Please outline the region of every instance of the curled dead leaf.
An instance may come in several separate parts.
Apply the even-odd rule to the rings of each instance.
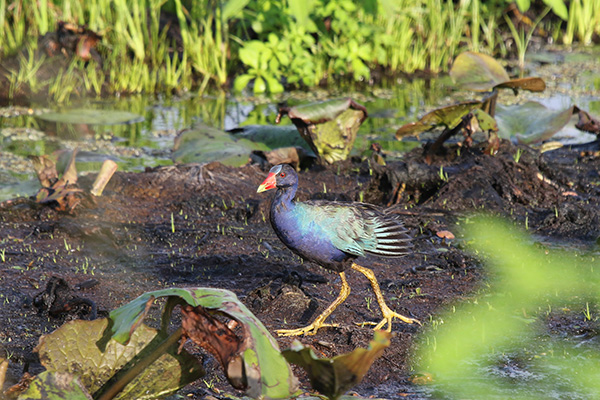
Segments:
[[[450,240],[455,239],[455,235],[451,232],[447,230],[444,230],[436,232],[436,235],[441,238],[444,239]]]
[[[231,385],[237,389],[244,390],[247,388],[247,383],[244,363],[240,353],[244,350],[243,341],[225,324],[207,312],[205,308],[201,306],[193,307],[189,304],[182,307],[182,318],[183,336],[190,339],[199,346],[210,352],[220,362]]]

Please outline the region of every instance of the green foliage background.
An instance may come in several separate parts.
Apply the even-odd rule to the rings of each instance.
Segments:
[[[600,354],[594,342],[550,332],[548,326],[551,317],[560,318],[561,313],[581,310],[580,324],[593,330],[598,318],[595,312],[600,286],[598,274],[600,264],[594,254],[583,255],[579,252],[545,248],[534,244],[529,236],[500,220],[492,218],[477,218],[464,221],[468,247],[486,264],[489,277],[479,294],[452,308],[435,319],[423,339],[418,356],[418,370],[430,373],[442,392],[460,398],[483,398],[544,399],[552,395],[561,398],[597,398],[600,393],[600,385],[598,379]]]
[[[239,92],[250,85],[254,93],[280,92],[287,88],[309,88],[321,83],[334,83],[345,77],[359,81],[369,81],[374,70],[389,73],[446,70],[455,55],[462,51],[473,50],[504,57],[507,53],[505,15],[509,2],[505,0],[486,2],[478,0],[362,0],[228,0],[0,0],[0,57],[21,52],[21,64],[7,72],[15,89],[20,82],[27,82],[33,92],[45,89],[59,102],[69,97],[65,94],[83,88],[90,93],[163,92],[233,86]],[[98,48],[103,60],[102,65],[76,60],[50,81],[36,81],[35,76],[45,58],[37,45],[38,36],[55,31],[59,20],[84,26],[104,36]],[[538,10],[548,5],[554,10],[541,25],[558,42],[572,43],[575,39],[588,44],[594,33],[600,33],[600,0],[571,0],[568,9],[564,0],[527,1],[521,0],[517,2],[522,12],[533,6]]]

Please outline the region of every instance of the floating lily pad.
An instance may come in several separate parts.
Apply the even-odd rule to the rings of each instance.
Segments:
[[[219,161],[225,165],[234,166],[241,166],[248,162],[250,153],[254,150],[260,150],[265,151],[270,149],[265,145],[243,138],[236,138],[232,135],[219,129],[202,124],[198,124],[192,129],[181,132],[176,138],[173,149],[173,161],[179,163],[203,163],[215,161]]]
[[[44,113],[37,116],[39,118],[46,121],[63,123],[76,124],[103,125],[128,124],[143,121],[144,117],[127,111],[92,109],[72,109],[61,111]]]
[[[321,393],[331,399],[337,399],[345,392],[360,382],[372,364],[390,344],[391,333],[377,330],[374,334],[374,338],[370,343],[368,349],[359,348],[350,353],[337,356],[330,359],[326,358],[318,358],[310,347],[306,347],[298,341],[293,341],[291,349],[286,350],[282,353],[288,361],[302,367],[307,373],[313,387]]]
[[[449,73],[456,84],[470,90],[477,91],[487,91],[497,88],[510,88],[514,90],[521,89],[536,92],[544,91],[546,86],[542,78],[530,77],[511,80],[504,68],[493,58],[484,54],[473,52],[463,52],[455,60]]]
[[[237,321],[243,326],[244,334],[236,357],[231,358],[241,363],[243,376],[233,378],[233,382],[239,382],[243,379],[246,385],[246,393],[253,398],[288,398],[297,392],[297,382],[289,366],[281,354],[277,343],[264,326],[238,299],[234,293],[223,289],[203,288],[172,288],[146,293],[129,303],[109,313],[113,323],[111,328],[112,338],[121,343],[126,343],[130,340],[133,331],[145,314],[147,305],[151,303],[154,298],[165,297],[174,297],[194,307],[201,306],[210,312],[224,314]],[[231,372],[228,367],[226,373]]]
[[[233,134],[235,138],[240,138],[247,139],[256,143],[262,143],[272,150],[287,147],[301,147],[312,153],[311,149],[306,142],[300,135],[296,127],[292,125],[277,126],[269,125],[247,125],[226,131]]]
[[[436,109],[426,114],[418,121],[407,124],[399,128],[396,133],[396,138],[399,139],[406,136],[417,136],[421,133],[428,131],[438,126],[443,126],[448,129],[452,129],[460,123],[463,117],[473,110],[481,107],[483,102],[477,101],[469,101]]]
[[[346,98],[308,104],[290,108],[286,107],[281,108],[277,117],[278,123],[282,116],[287,114],[297,128],[300,133],[317,156],[320,162],[330,164],[337,161],[346,160],[354,144],[359,127],[368,115],[366,108],[350,99]]]
[[[248,162],[250,154],[254,151],[262,151],[266,152],[281,147],[288,147],[303,146],[309,151],[308,145],[301,137],[294,126],[277,127],[269,126],[253,126],[240,128],[227,132],[202,124],[198,124],[193,129],[184,131],[176,137],[173,151],[173,161],[179,163],[187,163],[196,162],[201,163],[219,161],[225,165],[234,166],[241,166]]]
[[[469,51],[460,54],[456,58],[449,73],[453,80],[459,85],[465,88],[476,91],[486,91],[490,90],[495,86],[510,80],[510,78],[505,70],[494,58],[484,54]]]
[[[531,101],[524,104],[509,106],[497,105],[496,120],[498,124],[500,138],[516,138],[518,142],[527,144],[540,142],[548,139],[565,127],[570,120],[573,114],[578,110],[575,105],[563,110],[550,110],[540,103]]]
[[[51,334],[42,336],[35,350],[39,353],[40,361],[48,371],[73,374],[79,377],[82,383],[90,393],[94,393],[153,339],[157,333],[155,329],[142,325],[133,332],[126,346],[111,339],[102,352],[96,345],[108,325],[108,320],[104,318],[92,321],[78,320],[68,322]],[[204,371],[196,358],[184,351],[180,354],[165,353],[161,356],[125,387],[116,398],[121,399],[144,399],[155,398],[159,394],[171,393],[202,376]]]

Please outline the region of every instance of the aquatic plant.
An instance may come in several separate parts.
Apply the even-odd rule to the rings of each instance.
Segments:
[[[91,2],[72,0],[57,2],[50,0],[0,0],[0,56],[6,59],[27,46],[34,47],[39,38],[52,34],[61,21],[74,26],[85,26],[102,37],[97,47],[100,58],[90,67],[88,59],[61,67],[50,81],[32,82],[29,92],[50,91],[56,101],[66,101],[83,86],[88,94],[186,91],[196,87],[201,92],[210,87],[226,87],[235,81],[234,90],[241,91],[251,83],[254,93],[279,92],[286,86],[305,88],[346,78],[369,82],[375,69],[389,73],[423,71],[444,72],[458,53],[467,49],[505,56],[507,50],[499,30],[505,10],[504,2],[483,3],[479,0],[454,2],[441,0],[354,2],[347,0],[279,1],[219,0],[186,1],[182,0],[99,0]],[[563,41],[570,44],[576,38],[587,44],[600,29],[599,4],[597,0],[579,0],[571,2],[568,11],[563,0],[545,0],[554,13],[568,22]],[[533,28],[527,32],[516,26],[513,36],[521,58]],[[42,51],[33,56],[25,54],[30,65],[38,65]],[[13,87],[22,86],[23,74],[12,75]],[[517,1],[521,13],[530,7],[530,1]],[[66,74],[78,75],[72,81]],[[560,32],[556,23],[552,31]]]
[[[28,386],[18,385],[11,390],[22,398],[46,398],[41,394],[49,392],[56,398],[90,398],[90,392],[97,400],[147,398],[162,397],[200,378],[206,373],[200,362],[183,348],[183,343],[188,339],[212,354],[222,366],[223,372],[230,384],[252,398],[289,398],[300,395],[297,381],[288,362],[297,364],[308,370],[313,387],[331,399],[337,399],[350,388],[360,382],[374,360],[378,358],[389,345],[391,334],[377,331],[368,349],[359,348],[350,353],[329,359],[316,357],[310,348],[294,343],[291,349],[281,352],[277,343],[264,326],[232,292],[223,289],[199,288],[172,288],[145,293],[129,303],[110,312],[109,317],[91,321],[77,320],[68,322],[52,333],[43,336],[35,349],[47,370],[36,376]],[[160,329],[149,328],[143,322],[157,298],[167,298],[163,310]],[[172,313],[177,306],[181,309],[180,327],[169,329]],[[0,358],[0,368],[7,368],[8,362]],[[4,381],[0,375],[0,387]]]
[[[499,219],[480,217],[466,220],[463,234],[470,249],[486,266],[489,277],[486,281],[486,288],[440,315],[421,340],[415,366],[422,376],[426,375],[445,396],[464,398],[508,397],[518,399],[546,399],[549,393],[559,397],[598,397],[600,390],[597,378],[600,355],[598,349],[582,341],[578,343],[547,331],[544,323],[553,310],[567,308],[584,310],[580,318],[594,318],[589,306],[597,304],[599,280],[594,268],[598,263],[593,255],[582,255],[575,251],[545,248],[540,245],[533,245],[530,237]],[[510,373],[512,364],[516,375]]]

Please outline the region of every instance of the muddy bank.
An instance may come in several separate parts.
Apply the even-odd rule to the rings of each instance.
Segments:
[[[82,203],[71,215],[26,203],[0,207],[1,250],[4,258],[1,277],[0,346],[10,357],[9,383],[14,383],[24,371],[39,373],[42,367],[32,350],[41,335],[52,331],[70,318],[89,318],[95,311],[99,317],[146,291],[175,286],[210,286],[233,290],[270,330],[304,326],[338,294],[340,277],[317,266],[304,263],[279,242],[268,222],[268,207],[271,195],[255,193],[267,173],[256,166],[230,168],[214,163],[205,165],[185,165],[150,169],[143,173],[116,173],[102,197]],[[495,157],[486,156],[478,149],[450,148],[446,156],[426,165],[420,148],[413,151],[402,161],[372,168],[368,162],[346,162],[329,169],[317,167],[301,172],[298,199],[360,200],[395,207],[414,237],[415,253],[402,259],[364,258],[360,264],[374,269],[390,306],[400,313],[417,318],[427,325],[429,317],[439,312],[444,305],[468,297],[485,282],[487,272],[483,265],[460,248],[439,238],[437,233],[446,229],[458,234],[455,222],[477,210],[506,216],[534,233],[554,240],[569,240],[593,249],[600,234],[598,193],[600,180],[600,162],[597,154],[564,149],[543,154],[522,146],[520,160],[515,160],[516,148],[505,141]],[[369,328],[356,326],[355,322],[380,320],[369,283],[362,275],[348,272],[352,295],[331,315],[331,322],[339,323],[341,328],[321,330],[316,336],[300,339],[324,355],[333,356],[367,345],[373,334]],[[423,388],[410,385],[410,349],[422,327],[395,322],[393,342],[355,390],[362,395],[417,398],[429,397]],[[200,349],[194,350],[209,372],[205,380],[183,390],[195,398],[204,398],[210,385],[231,392],[217,363]],[[577,317],[560,314],[561,324],[574,323]],[[94,177],[80,179],[80,186],[87,189]],[[293,339],[278,338],[281,347],[286,348]]]

